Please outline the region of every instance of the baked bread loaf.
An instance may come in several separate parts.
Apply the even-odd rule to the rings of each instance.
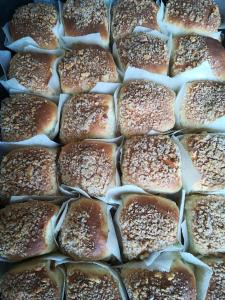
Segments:
[[[114,138],[116,130],[116,125],[114,107],[113,97],[111,95],[99,94],[94,94],[90,93],[88,94],[80,94],[72,96],[64,105],[62,112],[60,131],[60,140],[64,143],[68,143],[72,141],[80,140],[88,138]]]
[[[40,195],[44,196],[49,195],[53,195],[57,194],[58,188],[57,184],[56,169],[56,156],[57,154],[55,149],[50,149],[42,147],[36,147],[24,147],[12,150],[4,156],[1,162],[0,169],[0,191],[3,196],[32,195]]]
[[[112,56],[110,52],[96,45],[82,45],[80,44],[75,46],[71,51],[66,51],[64,57],[61,61],[58,66],[58,70],[60,77],[61,84],[61,88],[64,93],[77,93],[90,91],[98,82],[119,82],[119,79],[115,63]]]
[[[128,194],[122,197],[122,202],[117,211],[115,219],[120,235],[122,247],[123,255],[126,260],[130,260],[139,258],[144,259],[152,252],[161,250],[166,247],[175,244],[177,241],[177,236],[179,217],[179,210],[175,202],[166,198],[150,195],[132,194]]]
[[[51,261],[47,260],[34,259],[19,264],[13,267],[0,278],[0,295],[2,300],[35,300],[41,300],[45,299],[52,300],[62,300],[62,293],[64,277],[61,270],[52,266]]]
[[[5,258],[11,261],[17,261],[31,257],[45,254],[53,251],[55,247],[53,229],[53,224],[56,218],[58,211],[58,207],[50,202],[31,200],[26,202],[11,204],[0,210],[0,257]]]
[[[193,253],[197,253],[203,255],[222,253],[225,252],[225,197],[217,195],[197,195],[187,196],[185,206],[186,221],[187,225],[190,251]]]
[[[40,48],[54,49],[58,47],[58,42],[56,37],[53,32],[53,28],[57,25],[57,13],[56,9],[53,5],[49,5],[41,3],[29,3],[25,5],[18,7],[15,11],[12,19],[9,23],[10,32],[13,40],[17,40],[26,37],[30,37],[37,43]]]
[[[121,134],[128,137],[134,135],[148,134],[152,130],[160,132],[164,132],[173,128],[175,124],[175,115],[174,111],[175,97],[176,97],[175,92],[160,84],[151,81],[143,80],[132,80],[124,83],[120,89],[118,96],[118,121]]]
[[[126,140],[123,147],[121,171],[122,171],[122,185],[129,184],[137,185],[148,192],[165,193],[171,194],[179,191],[182,187],[181,176],[181,168],[180,155],[177,147],[173,141],[167,135],[160,135],[156,136],[135,136]]]
[[[100,141],[87,141],[89,140],[67,144],[62,149],[59,158],[59,166],[61,179],[61,183],[73,187],[78,187],[82,189],[90,195],[94,197],[104,195],[110,187],[114,187],[116,184],[116,146],[117,145]]]
[[[117,56],[118,64],[121,70],[125,71],[129,66],[139,68],[154,73],[163,74],[167,74],[169,65],[169,52],[167,46],[166,41],[158,37],[148,34],[144,32],[134,32],[116,40]]]
[[[1,101],[0,117],[1,137],[2,141],[10,142],[23,140],[28,139],[38,134],[46,134],[49,138],[53,138],[53,132],[55,128],[57,120],[57,105],[53,102],[46,99],[40,96],[25,94],[15,94]]]
[[[114,40],[115,40],[128,34],[132,33],[136,26],[142,26],[151,29],[160,30],[157,22],[157,16],[159,9],[158,5],[152,0],[138,0],[140,1],[132,0],[118,0],[112,8],[112,35]]]

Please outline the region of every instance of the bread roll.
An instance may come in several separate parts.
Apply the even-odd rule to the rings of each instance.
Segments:
[[[181,168],[180,155],[177,147],[173,141],[167,135],[161,135],[157,136],[135,136],[125,141],[123,148],[122,163],[121,167],[123,184],[133,184],[142,188],[148,192],[165,193],[171,194],[179,191],[182,185],[181,180]]]
[[[225,163],[225,136],[221,134],[209,134],[187,134],[183,136],[181,142],[187,152],[189,156],[192,161],[193,165],[197,170],[201,178],[195,182],[191,188],[191,191],[196,192],[205,192],[221,190],[225,188],[225,171],[224,167]]]
[[[104,0],[98,0],[93,2],[88,0],[67,0],[63,8],[63,19],[65,34],[67,36],[81,36],[94,33],[100,33],[101,39],[104,46],[108,46],[109,42],[109,22],[108,24],[109,16],[109,9],[106,4]]]
[[[37,43],[40,48],[44,48],[51,49],[57,48],[58,44],[57,39],[53,32],[53,28],[56,26],[57,20],[57,11],[53,5],[48,5],[40,3],[28,3],[27,5],[21,6],[16,9],[12,19],[9,23],[10,30],[13,40],[17,40],[26,37],[31,37]]]
[[[125,71],[129,66],[139,68],[154,73],[167,74],[169,65],[169,54],[166,42],[159,37],[153,36],[144,32],[135,32],[118,39],[116,43],[117,50],[118,54],[118,63],[121,70]]]
[[[56,150],[42,147],[24,147],[22,148],[14,149],[4,156],[1,162],[0,169],[0,189],[1,193],[5,196],[28,195],[53,195],[57,194],[58,188],[57,189],[56,166]]]
[[[116,126],[115,118],[113,97],[111,95],[97,94],[81,94],[72,96],[64,105],[62,113],[60,132],[60,140],[64,143],[69,143],[69,142],[83,139],[88,138],[112,138],[115,136]]]
[[[159,30],[159,27],[157,23],[157,14],[159,10],[158,5],[154,1],[150,0],[138,0],[140,1],[132,0],[118,0],[112,8],[112,33],[114,40],[124,36],[132,32],[136,26],[143,26],[152,29]]]
[[[194,253],[198,253],[203,255],[214,254],[222,252],[225,252],[225,197],[216,195],[192,195],[187,197],[185,208],[186,219],[190,246],[190,251]]]
[[[116,145],[99,141],[82,141],[80,142],[68,144],[62,148],[59,158],[59,166],[61,179],[61,183],[73,187],[78,187],[82,189],[90,195],[95,197],[104,195],[110,187],[114,187],[116,184]]]
[[[45,260],[36,259],[24,262],[13,267],[6,273],[0,279],[0,294],[2,300],[41,300],[45,299],[52,300],[61,300],[62,296],[63,282],[64,280],[62,272],[57,268],[51,266],[51,261]]]
[[[143,134],[146,134],[152,130],[164,132],[173,128],[175,124],[175,116],[174,112],[175,94],[172,90],[162,85],[146,80],[131,80],[123,84],[118,95],[118,115],[120,131],[123,135],[128,136]]]
[[[44,201],[29,200],[28,202],[11,204],[0,210],[0,256],[11,261],[17,261],[31,257],[49,253],[55,249],[53,230],[53,223],[56,217],[59,208],[55,205]]]
[[[169,0],[166,6],[165,15],[164,20],[170,31],[174,34],[191,33],[197,33],[201,35],[207,35],[217,31],[220,25],[221,19],[218,5],[215,4],[215,1],[211,0]]]
[[[124,258],[128,260],[139,258],[146,258],[151,252],[160,250],[177,242],[177,236],[179,216],[179,211],[176,203],[168,199],[151,195],[130,194],[123,196],[121,205],[116,212],[116,221],[120,233]]]
[[[89,46],[80,44],[75,46],[71,51],[66,51],[64,58],[61,61],[58,66],[58,70],[60,77],[61,84],[61,88],[64,93],[78,93],[88,91],[92,89],[99,82],[119,82],[119,79],[115,63],[112,56],[110,52],[96,45]]]
[[[53,133],[57,120],[57,106],[53,101],[49,101],[45,98],[39,96],[26,94],[15,94],[7,98],[2,101],[1,104],[0,118],[1,134],[2,141],[10,142],[23,140],[28,139],[38,134],[46,134],[49,138],[53,138]]]

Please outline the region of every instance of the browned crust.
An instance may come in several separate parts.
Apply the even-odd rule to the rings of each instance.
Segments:
[[[213,71],[217,77],[221,80],[225,80],[225,50],[221,43],[219,41],[212,38],[207,37],[206,40],[207,49],[208,49],[209,60],[212,67]]]

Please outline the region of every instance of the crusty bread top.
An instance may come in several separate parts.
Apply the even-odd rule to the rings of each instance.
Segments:
[[[26,195],[52,195],[57,193],[56,172],[56,152],[55,150],[42,147],[26,147],[22,148],[15,149],[11,151],[3,157],[1,164],[0,173],[0,189],[2,194],[7,196]]]
[[[122,37],[117,40],[116,44],[121,65],[124,70],[129,66],[147,70],[154,73],[167,74],[169,63],[169,58],[168,49],[165,41],[164,41],[158,37],[152,36],[144,32],[135,32]]]
[[[4,99],[1,103],[0,119],[1,129],[1,137],[3,141],[18,141],[30,138],[38,134],[44,133],[51,137],[51,133],[54,129],[56,123],[57,115],[57,105],[53,102],[46,99],[40,96],[25,94],[16,94]]]
[[[166,22],[172,25],[174,25],[185,30],[187,32],[195,32],[199,33],[216,32],[220,25],[221,21],[218,4],[217,6],[213,0],[169,0],[166,6],[165,19]]]
[[[36,43],[42,48],[53,49],[57,47],[57,41],[56,37],[53,33],[52,29],[56,25],[57,21],[57,11],[53,5],[48,5],[40,3],[28,3],[27,5],[21,6],[16,9],[12,19],[9,24],[11,33],[13,40],[17,40],[25,37],[29,37],[33,38]]]
[[[148,28],[153,29],[159,30],[159,27],[157,23],[157,15],[159,8],[157,4],[151,0],[118,0],[111,10],[113,15],[112,20],[112,29],[113,39],[117,39],[128,34],[132,32],[136,26],[143,26]]]
[[[146,80],[132,80],[124,83],[121,88],[118,96],[119,100],[118,106],[119,112],[119,124],[121,133],[126,136],[142,134],[147,134],[150,130],[154,130],[162,132],[172,129],[175,123],[174,108],[175,97],[176,97],[174,92],[165,86]]]
[[[120,300],[121,298],[119,287],[115,279],[110,272],[110,271],[103,267],[96,264],[86,263],[88,264],[83,263],[67,265],[67,274],[66,295],[66,299],[70,300],[75,299],[84,299],[107,300]]]
[[[47,239],[47,225],[51,222],[52,218],[58,212],[58,207],[54,204],[43,201],[30,200],[28,202],[11,204],[0,210],[0,256],[4,257],[11,260],[17,260],[43,254],[49,252],[49,242]]]
[[[106,205],[102,202],[82,197],[78,200],[74,201],[69,204],[68,210],[59,234],[59,243],[62,250],[67,254],[74,258],[78,258],[82,260],[95,260],[104,259],[108,255],[107,251],[108,227],[107,213],[107,209]]]

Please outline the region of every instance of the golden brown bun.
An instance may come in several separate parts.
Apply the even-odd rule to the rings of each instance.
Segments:
[[[26,147],[22,148],[18,148],[11,151],[3,157],[0,168],[0,190],[2,194],[6,196],[27,195],[53,195],[57,193],[56,166],[56,150],[42,147]]]
[[[204,255],[221,253],[225,252],[225,214],[224,210],[225,204],[225,197],[216,195],[192,195],[187,197],[185,205],[185,210],[188,232],[190,247],[190,251],[194,253],[198,253]]]
[[[56,58],[56,56],[47,54],[39,53],[30,53],[16,53],[13,57],[10,63],[8,74],[9,79],[14,78],[22,85],[30,91],[43,94],[47,96],[51,96],[55,93],[47,86],[52,75],[52,65]]]
[[[70,36],[81,36],[94,33],[100,33],[102,39],[104,44],[108,46],[109,40],[109,26],[108,22],[109,18],[109,10],[106,5],[104,0],[98,0],[93,2],[88,0],[84,1],[71,0],[67,0],[63,8],[63,20],[65,32],[65,35]]]
[[[201,36],[193,34],[186,35],[180,36],[173,39],[173,52],[171,68],[171,75],[174,76],[185,71],[192,69],[199,66],[205,61],[209,63],[212,69],[213,74],[220,80],[225,80],[225,50],[222,45],[218,40],[208,37]]]
[[[29,3],[29,4],[22,6],[16,9],[12,19],[9,24],[10,30],[13,40],[17,40],[26,37],[31,37],[37,43],[39,47],[43,48],[52,49],[57,48],[58,44],[56,36],[52,32],[53,27],[57,24],[57,11],[53,5],[49,5],[38,3]]]
[[[16,261],[27,258],[40,255],[51,252],[55,248],[53,232],[53,225],[52,223],[56,217],[59,208],[54,204],[43,201],[30,200],[29,202],[11,204],[0,210],[0,256],[12,261]]]
[[[7,142],[18,141],[28,139],[38,134],[45,134],[51,138],[54,129],[57,121],[57,105],[53,102],[46,99],[40,96],[25,94],[16,94],[4,99],[1,103],[0,119],[1,129],[1,136],[2,140]]]
[[[42,261],[38,259],[34,259],[22,263],[15,266],[6,273],[3,276],[0,280],[0,294],[3,300],[42,300],[46,299],[51,300],[61,300],[62,294],[63,280],[63,273],[58,269],[51,266],[51,261]]]
[[[140,1],[132,0],[118,0],[111,10],[113,15],[112,20],[112,33],[114,40],[124,36],[132,32],[136,26],[143,26],[148,28],[153,29],[159,30],[159,27],[157,23],[157,15],[159,8],[155,2],[151,0],[138,0]]]
[[[122,180],[123,184],[133,184],[138,186],[149,192],[166,193],[174,193],[180,190],[182,185],[181,178],[181,168],[180,155],[177,147],[173,141],[167,135],[161,135],[157,136],[135,136],[126,140],[123,147],[122,164],[121,168],[122,174]]]
[[[136,267],[135,264],[132,268],[132,263],[125,265],[122,269],[121,275],[126,288],[128,293],[129,298],[134,300],[145,299],[179,299],[196,300],[196,282],[194,274],[191,268],[188,264],[184,263],[178,258],[172,265],[170,272],[151,271],[151,270]],[[141,294],[143,298],[139,298]]]
[[[95,200],[81,197],[79,200],[73,201],[69,204],[69,207],[65,218],[59,234],[59,244],[61,249],[65,254],[70,256],[75,259],[86,260],[101,260],[105,259],[109,256],[107,244],[108,235],[109,227],[108,229],[107,210],[107,206],[102,202]]]
[[[128,261],[136,258],[144,258],[154,251],[157,251],[162,249],[177,242],[177,235],[179,216],[179,210],[175,202],[168,199],[152,195],[131,194],[122,197],[122,206],[119,207],[116,215],[116,219],[120,233],[122,242],[123,254]]]
[[[218,5],[216,5],[214,1],[210,0],[169,0],[166,6],[165,16],[164,21],[169,25],[173,25],[176,29],[178,31],[184,32],[188,33],[193,32],[204,35],[205,34],[217,31],[220,25],[221,19]]]
[[[165,86],[146,80],[132,80],[124,83],[121,88],[118,97],[118,116],[121,134],[128,136],[146,134],[151,130],[162,132],[164,132],[173,128],[175,124],[174,105],[176,96],[174,92]],[[156,98],[157,100],[157,106],[156,103]]]
[[[79,299],[84,299],[107,300],[119,300],[123,298],[121,298],[120,289],[118,283],[118,278],[116,278],[109,267],[105,265],[101,265],[93,263],[80,263],[72,264],[72,263],[67,265],[67,271],[66,294],[66,300]]]
[[[68,144],[62,148],[59,158],[59,166],[60,170],[61,182],[66,185],[74,187],[79,187],[88,193],[92,196],[100,196],[104,195],[109,188],[115,186],[116,168],[116,145],[99,141],[80,141],[82,142],[72,143]]]
[[[61,86],[62,91],[66,93],[78,93],[88,91],[92,89],[98,82],[118,82],[119,79],[115,63],[112,56],[110,52],[96,45],[77,45],[70,51],[66,51],[64,58],[61,61],[58,66],[58,71],[60,76]]]
[[[115,128],[116,126],[115,121],[114,104],[112,95],[98,94],[90,94],[80,94],[72,96],[64,105],[62,113],[61,121],[60,134],[60,139],[64,144],[68,143],[72,141],[80,140],[88,138],[113,138],[115,135]]]
[[[200,180],[195,182],[192,188],[193,193],[195,191],[201,192],[204,191],[213,191],[220,190],[225,188],[225,173],[224,169],[225,161],[225,136],[221,134],[185,134],[182,139],[181,142],[185,149],[188,153],[191,159],[193,164],[201,176]]]

